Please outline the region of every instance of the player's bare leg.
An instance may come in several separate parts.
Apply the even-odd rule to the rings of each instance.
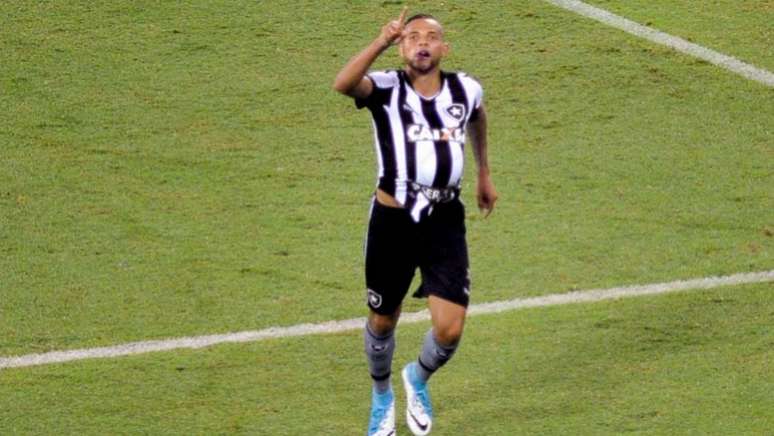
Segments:
[[[368,326],[375,334],[380,335],[388,334],[394,330],[397,324],[401,311],[401,307],[399,306],[395,313],[388,315],[382,315],[372,311],[369,312],[368,321]]]
[[[466,308],[459,304],[431,295],[428,298],[429,309],[431,313],[433,331],[438,342],[444,346],[455,346],[461,338],[463,332],[466,313]]]

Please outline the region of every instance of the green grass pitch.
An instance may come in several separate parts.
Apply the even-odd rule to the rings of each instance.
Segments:
[[[364,316],[362,242],[376,170],[369,116],[329,88],[338,69],[401,9],[401,1],[354,1],[327,7],[311,2],[19,1],[0,4],[0,349],[7,356]],[[483,220],[474,207],[471,164],[464,183],[475,303],[569,291],[774,269],[774,89],[536,0],[514,2],[410,2],[410,10],[432,12],[445,23],[452,51],[444,67],[468,71],[483,82],[490,124],[490,160],[500,200],[491,218]],[[431,382],[438,416],[434,434],[762,434],[774,427],[771,283],[614,302],[535,309],[471,318],[458,356]],[[368,412],[368,377],[358,332],[26,368],[0,370],[0,434],[363,434]],[[774,5],[768,0],[702,2],[597,0],[590,3],[769,70],[774,69],[771,33]],[[427,323],[400,328],[396,367],[415,357]],[[379,60],[376,69],[398,66],[393,51]],[[404,311],[421,310],[423,301],[406,300]]]

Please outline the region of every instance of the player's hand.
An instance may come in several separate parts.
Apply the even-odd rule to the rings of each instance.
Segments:
[[[484,174],[479,174],[477,186],[477,195],[478,207],[484,214],[485,218],[489,216],[493,210],[498,197],[498,195],[488,173],[482,173]]]
[[[399,42],[404,30],[405,21],[408,8],[406,5],[397,20],[392,20],[383,27],[381,31],[380,38],[384,46],[386,47]]]

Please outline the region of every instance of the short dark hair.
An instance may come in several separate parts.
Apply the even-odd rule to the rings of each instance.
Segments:
[[[418,19],[431,19],[436,21],[440,23],[440,21],[432,15],[423,13],[419,13],[414,15],[405,20],[404,26],[411,22]]]

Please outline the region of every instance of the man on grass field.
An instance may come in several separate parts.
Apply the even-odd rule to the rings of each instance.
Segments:
[[[478,171],[477,190],[478,207],[489,216],[498,197],[490,177],[487,159],[486,120],[480,83],[463,73],[442,72],[439,64],[449,50],[441,23],[430,15],[418,14],[407,19],[405,7],[399,18],[385,25],[378,37],[345,65],[335,79],[334,90],[354,98],[357,108],[367,107],[372,114],[379,171],[377,188],[372,203],[365,250],[367,301],[370,311],[365,330],[365,350],[373,382],[371,415],[367,435],[395,435],[394,396],[390,379],[393,352],[395,347],[394,330],[399,317],[402,303],[417,268],[421,270],[422,284],[413,296],[427,297],[432,323],[417,360],[404,367],[401,373],[407,399],[406,417],[408,426],[415,435],[429,434],[432,425],[433,411],[427,383],[432,374],[450,359],[460,342],[470,293],[469,264],[465,237],[464,208],[459,198],[466,136],[470,136]],[[396,45],[404,63],[403,70],[367,71],[373,62],[392,45]]]

